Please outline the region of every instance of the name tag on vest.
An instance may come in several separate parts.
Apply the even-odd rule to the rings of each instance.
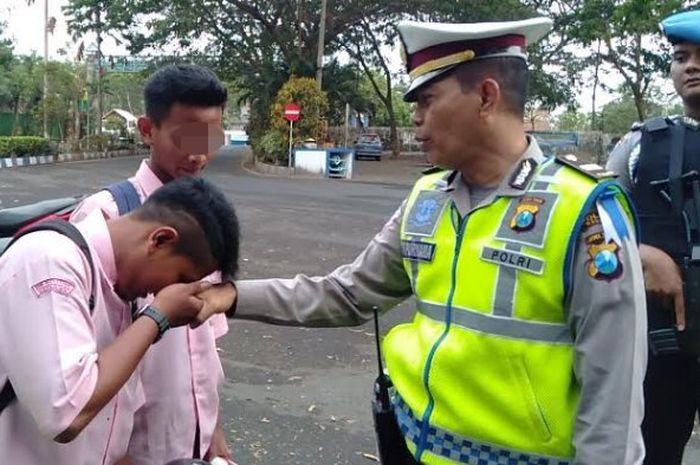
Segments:
[[[431,262],[433,259],[435,248],[435,244],[417,241],[403,240],[401,242],[402,253],[403,257],[412,260]]]
[[[544,262],[537,258],[514,251],[497,249],[490,247],[484,247],[482,250],[481,258],[486,261],[500,265],[530,272],[536,274],[541,274],[543,270]]]

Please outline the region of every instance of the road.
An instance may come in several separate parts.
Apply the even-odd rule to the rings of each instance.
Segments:
[[[372,323],[356,328],[328,329],[297,329],[235,321],[221,344],[221,356],[227,378],[222,394],[223,421],[239,465],[361,465],[374,463],[364,454],[375,454],[370,408],[371,387],[376,373],[376,353]],[[283,179],[255,176],[241,168],[242,152],[229,149],[220,155],[207,170],[206,176],[220,187],[234,203],[242,225],[241,278],[291,276],[297,273],[324,274],[355,257],[395,210],[409,189],[405,183],[370,183],[315,179]],[[107,160],[0,170],[0,207],[16,206],[47,198],[88,193],[129,176],[136,170],[139,160],[134,157]],[[415,305],[411,300],[381,319],[382,330],[411,318]],[[700,448],[695,437],[683,465],[697,465],[700,461]]]

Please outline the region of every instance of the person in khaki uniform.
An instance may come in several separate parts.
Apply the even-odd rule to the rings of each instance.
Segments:
[[[525,133],[523,119],[527,82],[526,45],[545,36],[552,22],[544,17],[515,22],[467,24],[401,23],[398,27],[405,50],[411,83],[405,99],[417,103],[413,119],[420,144],[436,168],[418,180],[409,196],[353,263],[341,266],[326,276],[239,281],[207,291],[232,304],[229,317],[285,325],[324,327],[359,325],[372,318],[375,305],[383,312],[414,295],[418,306],[413,322],[392,328],[383,341],[383,352],[393,386],[392,403],[408,455],[406,464],[524,464],[629,465],[642,463],[642,381],[646,365],[645,308],[643,282],[634,222],[626,196],[601,168],[580,169],[564,161],[544,157],[535,139]]]

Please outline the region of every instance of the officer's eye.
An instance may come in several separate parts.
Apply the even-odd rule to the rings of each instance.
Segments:
[[[684,52],[680,52],[682,53],[674,53],[673,56],[673,60],[678,63],[682,63],[688,60],[688,54]]]

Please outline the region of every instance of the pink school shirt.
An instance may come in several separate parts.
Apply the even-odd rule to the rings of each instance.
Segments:
[[[144,403],[139,375],[133,375],[119,392],[71,443],[60,444],[52,440],[71,424],[93,394],[98,376],[98,352],[113,342],[131,323],[130,307],[115,294],[116,268],[111,239],[103,216],[96,212],[77,225],[89,245],[97,279],[95,286],[86,257],[70,239],[53,231],[34,232],[18,240],[0,259],[0,384],[10,378],[18,398],[0,414],[0,463],[16,465],[111,465],[124,457],[128,449],[135,413]],[[96,298],[94,310],[90,313],[88,301],[92,289]]]
[[[227,333],[228,325],[225,315],[216,315],[197,329],[182,327],[169,330],[160,341],[152,346],[142,361],[140,369],[146,400],[141,410],[137,413],[129,453],[135,465],[149,465],[165,463],[176,458],[192,458],[197,424],[200,430],[200,458],[208,451],[218,415],[219,407],[218,387],[223,383],[224,375],[216,347],[216,339]],[[102,210],[109,218],[118,216],[117,205],[109,192],[101,191],[87,198],[72,214],[71,221],[77,220],[95,210]],[[130,179],[143,201],[163,184],[144,159],[135,175]],[[139,301],[139,308],[151,302],[153,297]],[[215,282],[220,282],[219,273],[206,278]]]

